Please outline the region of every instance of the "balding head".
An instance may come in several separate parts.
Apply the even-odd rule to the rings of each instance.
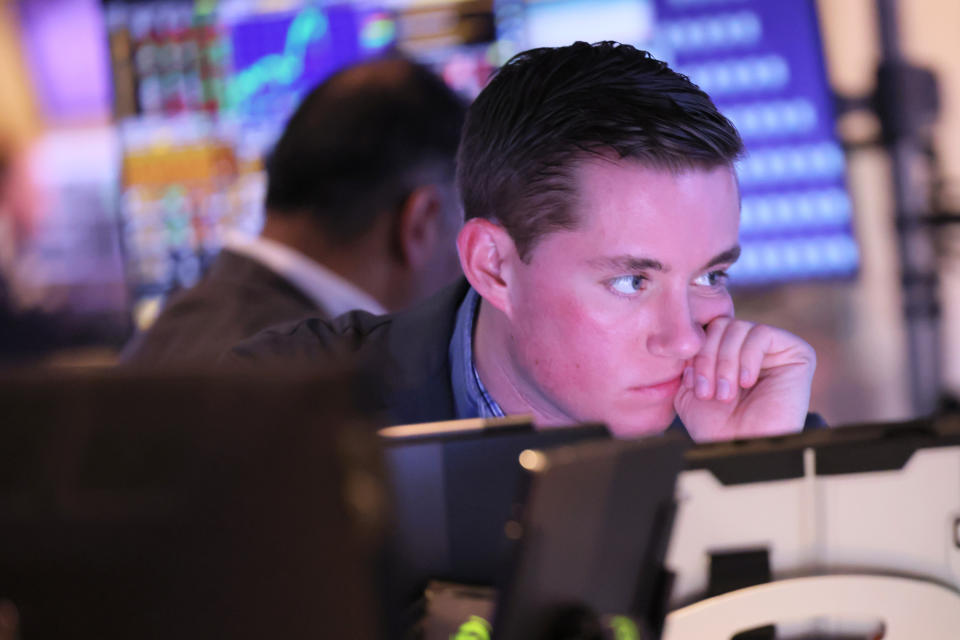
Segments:
[[[401,92],[407,87],[416,82],[416,74],[422,72],[423,68],[407,59],[403,58],[386,58],[345,68],[332,76],[326,82],[327,88],[333,95],[348,98],[354,92],[361,92],[374,89]]]
[[[289,121],[268,162],[268,187],[266,203],[270,215],[282,215],[286,212],[311,213],[330,238],[347,244],[373,227],[377,215],[396,208],[415,187],[427,181],[452,185],[454,160],[466,106],[440,79],[427,69],[406,59],[395,58],[364,63],[339,71],[314,89],[305,99]]]

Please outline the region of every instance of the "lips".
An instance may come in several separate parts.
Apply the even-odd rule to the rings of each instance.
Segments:
[[[629,391],[653,398],[660,398],[667,399],[675,396],[680,387],[682,375],[677,375],[676,377],[657,383],[647,385],[631,387]]]

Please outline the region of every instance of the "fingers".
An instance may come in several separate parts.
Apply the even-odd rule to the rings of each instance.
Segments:
[[[741,387],[748,388],[756,384],[763,372],[786,367],[799,367],[808,372],[811,379],[816,366],[816,353],[810,345],[798,337],[784,330],[764,325],[756,325],[747,336],[741,349],[741,364],[745,378],[741,382]]]
[[[758,325],[730,318],[717,318],[706,325],[704,342],[700,352],[687,362],[683,384],[674,399],[674,407],[690,434],[698,441],[702,441],[794,432],[801,429],[808,409],[812,379],[816,365],[816,354],[809,344],[789,332],[766,325]]]
[[[749,388],[744,383],[747,370],[744,366],[744,349],[750,336],[754,334],[757,326],[749,322],[735,320],[728,325],[719,346],[716,364],[717,387],[716,398],[720,400],[731,401],[738,396],[738,387]]]
[[[773,337],[767,327],[758,327],[759,331],[753,331],[747,336],[741,349],[741,359],[742,375],[740,383],[743,388],[749,388],[755,385],[760,375],[764,359],[771,348],[771,341]]]
[[[727,317],[714,319],[707,327],[704,344],[684,375],[684,384],[701,400],[733,401],[738,397],[739,388],[748,389],[756,385],[763,370],[767,368],[790,364],[808,364],[811,371],[815,364],[815,354],[810,346],[792,334],[766,325],[760,325]]]
[[[706,328],[705,342],[700,352],[692,361],[692,373],[685,375],[685,381],[692,379],[692,388],[697,398],[703,400],[715,399],[730,402],[738,397],[738,387],[748,388],[756,381],[754,349],[763,343],[754,339],[748,363],[743,362],[743,348],[757,326],[752,323],[726,317],[715,319]],[[756,367],[758,372],[760,362],[756,362]],[[759,357],[762,362],[762,350]]]
[[[715,391],[715,358],[723,333],[728,323],[733,322],[731,318],[722,317],[714,320],[706,327],[703,345],[684,374],[684,380],[688,387],[692,389],[699,400],[713,398]]]

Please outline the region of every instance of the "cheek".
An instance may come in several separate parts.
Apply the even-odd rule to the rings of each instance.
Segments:
[[[578,328],[584,320],[584,315],[580,304],[571,296],[566,296],[558,292],[539,288],[524,297],[519,307],[520,315],[515,325],[518,331],[518,342],[519,346],[534,345],[541,349],[547,348],[559,341],[567,341],[578,333]]]
[[[603,382],[602,369],[607,369],[619,350],[612,347],[623,342],[615,324],[573,293],[548,292],[541,290],[540,294],[527,296],[522,318],[516,325],[515,347],[521,366],[531,372],[540,383],[555,389],[578,387]]]

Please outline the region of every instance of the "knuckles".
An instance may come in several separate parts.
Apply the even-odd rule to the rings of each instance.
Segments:
[[[704,345],[705,349],[694,356],[692,363],[695,369],[703,371],[713,367],[728,368],[737,367],[739,363],[721,356],[729,336],[735,336],[742,341],[740,346],[751,351],[758,348],[768,353],[780,353],[789,356],[794,362],[803,363],[812,369],[816,367],[817,356],[813,347],[801,338],[785,330],[765,324],[759,324],[724,316],[713,319],[705,328],[708,338]],[[715,339],[709,340],[712,335]],[[717,340],[717,334],[721,334]]]

